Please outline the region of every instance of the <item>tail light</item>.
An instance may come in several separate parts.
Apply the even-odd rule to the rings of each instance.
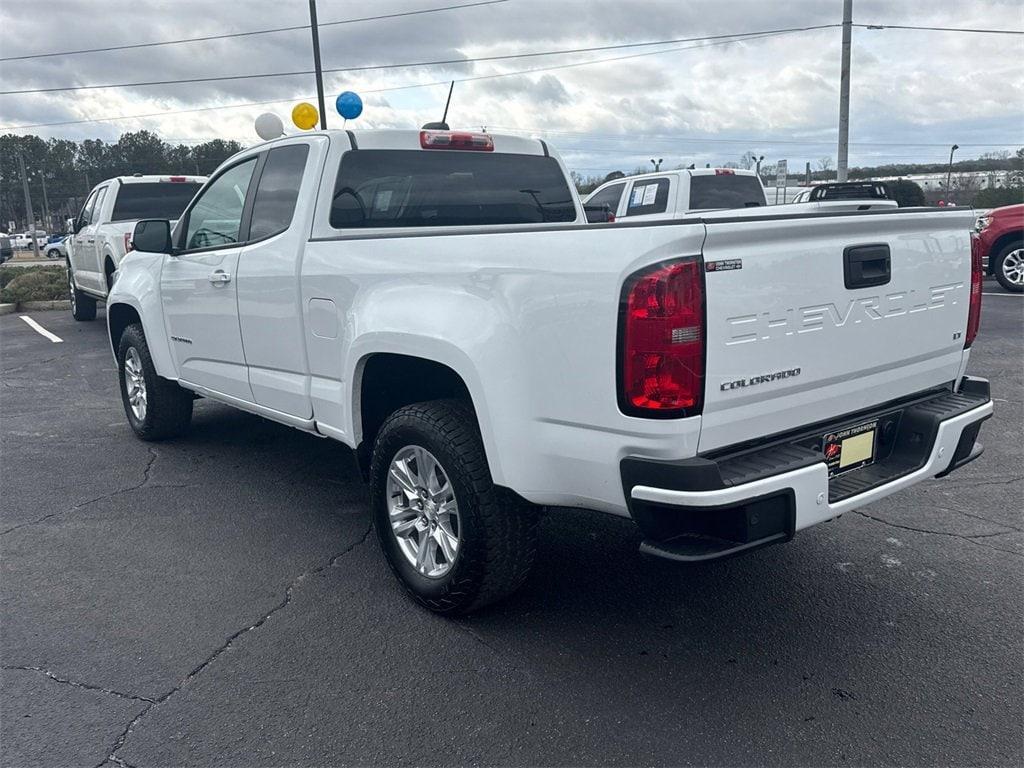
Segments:
[[[704,390],[705,317],[703,283],[700,263],[696,257],[660,264],[632,275],[625,283],[620,332],[621,365],[620,380],[620,405],[625,413],[651,417],[680,417],[700,413]]]
[[[187,181],[187,177],[183,176],[171,176],[167,178],[170,183],[183,183]]]
[[[964,349],[970,348],[979,331],[981,310],[983,277],[982,258],[980,242],[976,236],[971,235],[971,284],[967,326],[965,336]]]
[[[124,233],[124,251],[126,254],[134,248],[132,240],[133,233]]]
[[[715,175],[735,175],[735,171],[733,169],[723,168],[715,168]]]
[[[420,134],[421,149],[446,149],[476,151],[494,151],[493,139],[489,134],[481,133],[458,132],[423,130]]]

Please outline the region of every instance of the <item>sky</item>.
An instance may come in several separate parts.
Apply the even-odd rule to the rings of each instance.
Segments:
[[[586,176],[641,167],[663,158],[665,167],[736,162],[746,151],[765,156],[766,164],[787,158],[791,169],[836,156],[841,35],[839,26],[738,40],[716,40],[494,61],[464,61],[475,58],[756,32],[841,23],[843,0],[583,0],[507,0],[495,4],[321,27],[323,68],[364,68],[325,74],[329,128],[343,125],[332,103],[339,92],[352,89],[364,98],[365,112],[347,128],[415,128],[441,117],[450,80],[456,80],[448,121],[453,127],[540,136],[559,149],[569,167]],[[951,143],[960,144],[960,159],[1024,146],[1024,36],[853,28],[850,166],[947,160]],[[149,129],[173,144],[221,138],[257,143],[253,122],[262,111],[277,112],[291,131],[290,109],[301,100],[316,101],[313,75],[0,95],[0,131],[62,138],[115,140],[123,131]],[[78,0],[5,0],[0,7],[0,58],[309,24],[307,0],[224,2],[189,0]],[[138,49],[0,62],[1,91],[310,70],[313,66],[309,30]],[[1024,30],[1024,4],[1017,0],[854,0],[854,23]],[[469,3],[475,0],[318,0],[320,23]],[[418,66],[382,69],[368,67],[412,63]],[[431,66],[420,63],[440,60],[460,63]]]

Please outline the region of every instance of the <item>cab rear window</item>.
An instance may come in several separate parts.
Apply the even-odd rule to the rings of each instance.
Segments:
[[[112,222],[146,219],[178,219],[201,185],[194,182],[145,182],[122,184],[118,191],[111,217]]]
[[[764,192],[756,176],[732,174],[703,174],[691,176],[689,209],[724,209],[765,206]]]
[[[384,150],[361,149],[344,153],[334,187],[329,222],[334,229],[398,227],[442,227],[573,222],[576,217],[574,199],[559,165],[554,158],[529,155],[448,151]]]

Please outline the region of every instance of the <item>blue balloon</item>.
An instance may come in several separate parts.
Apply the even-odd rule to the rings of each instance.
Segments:
[[[363,109],[363,104],[361,99],[356,93],[349,91],[344,91],[336,98],[336,107],[339,114],[345,119],[355,119],[360,115]]]

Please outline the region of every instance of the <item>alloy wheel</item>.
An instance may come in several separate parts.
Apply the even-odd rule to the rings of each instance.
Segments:
[[[124,363],[124,375],[126,395],[130,407],[135,418],[141,422],[145,420],[147,408],[147,392],[143,368],[140,356],[135,347],[129,347],[126,353]]]
[[[419,446],[405,446],[396,453],[389,467],[386,488],[389,517],[393,534],[403,555],[418,573],[429,578],[441,578],[451,570],[457,558],[461,543],[461,528],[457,501],[447,472],[433,454]]]
[[[1004,258],[1002,262],[1002,268],[1003,274],[1007,281],[1016,286],[1024,286],[1024,248],[1018,248],[1008,253]]]

